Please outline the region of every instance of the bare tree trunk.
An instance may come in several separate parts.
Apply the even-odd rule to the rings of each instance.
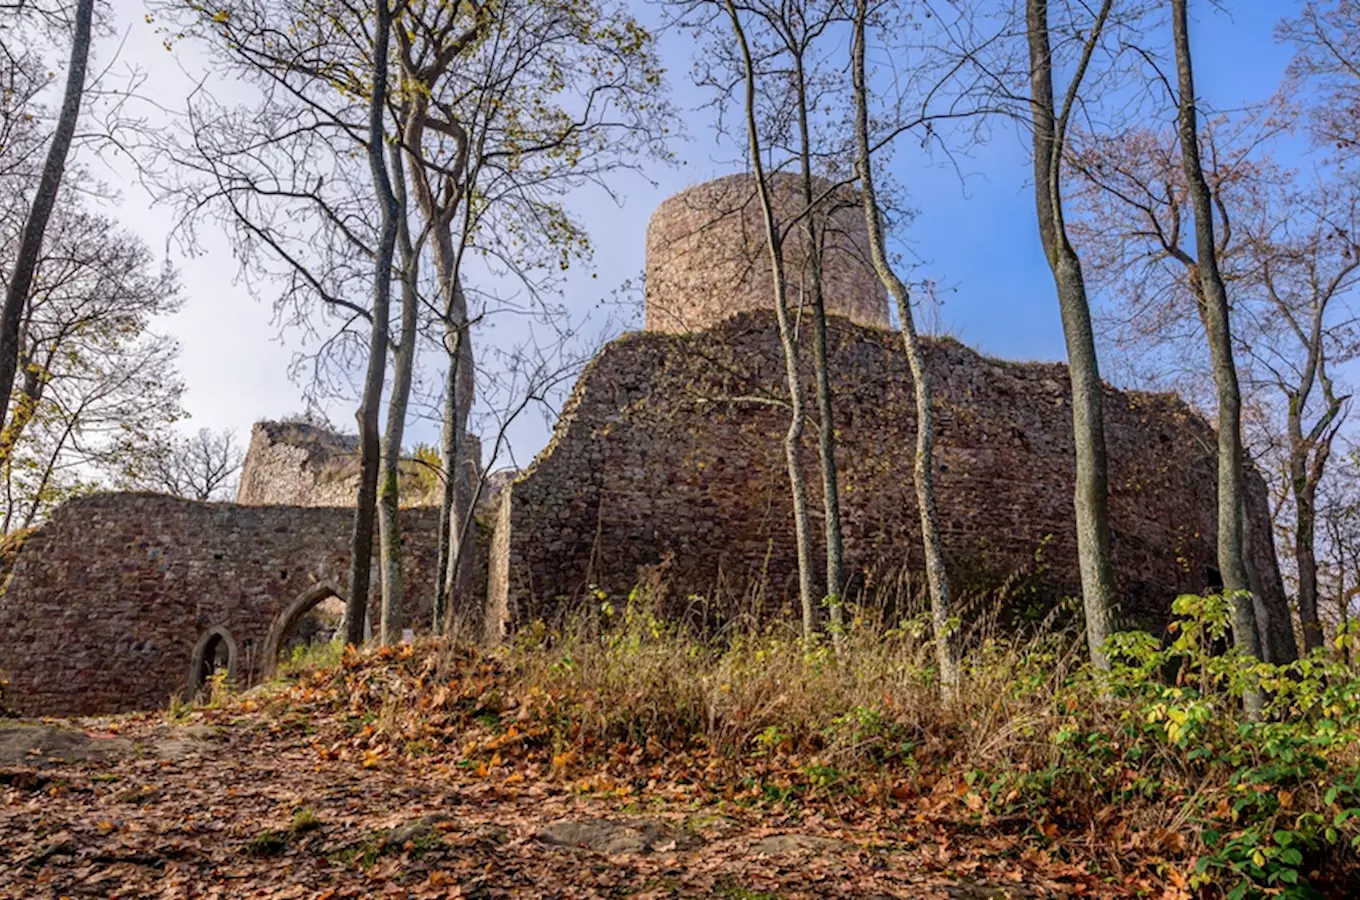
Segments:
[[[833,396],[828,369],[825,313],[822,274],[824,227],[819,228],[810,157],[810,134],[805,76],[801,53],[794,53],[800,139],[801,183],[805,213],[802,225],[809,279],[808,286],[812,302],[813,358],[819,418],[818,442],[823,494],[825,554],[825,601],[829,607],[832,639],[839,643],[844,628],[843,591],[843,544],[839,494]]]
[[[745,71],[745,112],[749,151],[767,237],[775,299],[775,306],[790,395],[791,419],[784,442],[792,498],[799,573],[799,594],[805,640],[812,640],[818,632],[818,611],[813,589],[811,568],[812,548],[808,517],[807,493],[800,452],[804,418],[806,414],[799,360],[799,348],[788,308],[786,276],[781,235],[774,217],[768,181],[763,163],[755,110],[756,92],[754,62],[744,29],[732,0],[726,0],[726,7],[741,50]]]
[[[461,257],[470,229],[471,208],[465,204],[469,154],[468,135],[455,120],[443,125],[455,136],[458,148],[454,163],[443,173],[446,187],[437,197],[426,170],[427,162],[419,156],[424,131],[429,123],[427,100],[418,93],[413,102],[406,138],[417,200],[432,237],[433,263],[443,302],[444,345],[448,355],[440,441],[442,485],[432,626],[437,632],[450,634],[459,611],[457,602],[470,588],[469,554],[460,537],[469,532],[464,526],[471,514],[470,487],[465,437],[474,394],[474,367],[471,349],[467,303],[461,284]],[[465,219],[462,243],[455,243],[451,222],[461,209]]]
[[[418,277],[419,255],[409,233],[407,197],[399,147],[394,145],[390,150],[391,167],[399,215],[398,219],[397,242],[400,249],[402,297],[400,338],[395,351],[393,380],[382,451],[382,475],[378,494],[379,552],[382,599],[380,626],[380,642],[389,645],[399,642],[404,626],[403,613],[404,599],[402,538],[400,524],[400,466],[406,416],[412,384],[419,311]]]
[[[1288,397],[1287,434],[1289,442],[1289,476],[1296,512],[1294,551],[1299,580],[1298,605],[1306,653],[1322,647],[1325,641],[1319,610],[1318,565],[1316,556],[1317,492],[1326,471],[1339,419],[1344,413],[1344,401],[1335,395],[1333,383],[1327,371],[1322,317],[1325,307],[1319,303],[1315,310],[1309,336],[1309,349],[1298,391]],[[1326,408],[1305,436],[1302,417],[1315,381],[1320,381]]]
[[[346,641],[357,646],[363,642],[370,587],[374,524],[380,456],[379,417],[388,348],[391,281],[400,210],[391,183],[384,154],[385,136],[384,118],[387,98],[388,54],[393,15],[387,0],[378,0],[373,37],[373,84],[369,107],[367,152],[380,214],[380,238],[375,256],[372,316],[368,364],[361,404],[356,414],[359,429],[360,477],[353,523],[346,619]]]
[[[454,347],[446,348],[448,355],[445,383],[445,395],[442,409],[440,447],[441,469],[441,497],[438,527],[438,551],[436,569],[432,627],[438,633],[447,633],[449,590],[447,579],[452,556],[451,537],[456,531],[456,525],[452,525],[456,499],[456,463],[458,448],[455,425],[457,403],[458,373],[457,362],[461,335],[454,335]],[[446,344],[450,337],[446,334]]]
[[[20,330],[41,255],[47,226],[58,195],[80,111],[91,43],[93,0],[77,0],[70,58],[61,109],[30,211],[24,225],[0,317],[0,461],[8,459],[17,440],[8,439],[4,428],[9,398],[13,390],[18,366]]]
[[[1304,643],[1304,652],[1308,653],[1323,646],[1324,636],[1318,608],[1318,568],[1315,543],[1316,519],[1316,486],[1307,479],[1304,462],[1295,456],[1291,461],[1291,474],[1294,487],[1296,515],[1294,551],[1299,580],[1298,603]]]
[[[1102,645],[1115,629],[1116,590],[1110,556],[1108,517],[1108,466],[1103,423],[1103,389],[1100,379],[1089,306],[1079,257],[1071,244],[1065,226],[1061,193],[1061,167],[1068,117],[1111,8],[1111,0],[1105,0],[1085,41],[1082,56],[1060,112],[1055,108],[1047,0],[1025,0],[1031,69],[1031,109],[1033,128],[1036,203],[1041,237],[1055,282],[1066,345],[1072,394],[1076,478],[1074,503],[1079,561],[1089,651],[1095,667],[1108,670],[1109,664]]]
[[[1351,656],[1350,641],[1348,633],[1349,615],[1349,601],[1346,584],[1346,567],[1344,561],[1345,554],[1342,550],[1337,556],[1341,563],[1337,570],[1338,594],[1337,593],[1339,618],[1341,629],[1341,634],[1346,635],[1346,639],[1342,644],[1343,661],[1348,668],[1351,664]]]
[[[471,612],[465,608],[471,573],[467,522],[472,514],[469,464],[466,437],[473,396],[474,367],[470,344],[467,305],[459,280],[457,263],[450,246],[441,250],[441,240],[436,238],[435,263],[443,279],[448,278],[447,292],[445,345],[449,356],[441,435],[441,456],[444,480],[440,526],[442,563],[436,572],[440,582],[437,588],[444,596],[443,611],[444,617],[439,626],[444,633],[451,633],[459,616]]]
[[[904,347],[912,375],[916,412],[916,442],[913,472],[921,529],[937,663],[946,698],[956,695],[960,678],[960,652],[958,631],[952,625],[951,587],[945,563],[933,477],[934,430],[931,385],[915,324],[908,290],[888,260],[872,168],[865,61],[867,0],[856,0],[852,65],[856,110],[857,165],[872,262],[878,276],[897,304],[903,332]]]
[[[1183,165],[1195,215],[1200,295],[1217,391],[1218,408],[1218,559],[1225,589],[1232,597],[1234,642],[1248,657],[1261,658],[1260,642],[1243,549],[1243,455],[1241,439],[1241,398],[1231,342],[1228,300],[1218,263],[1214,231],[1212,194],[1204,175],[1200,156],[1194,83],[1188,33],[1187,0],[1172,0],[1172,15],[1179,90],[1179,131]],[[1261,699],[1258,691],[1248,689],[1243,701],[1249,714],[1259,714]]]

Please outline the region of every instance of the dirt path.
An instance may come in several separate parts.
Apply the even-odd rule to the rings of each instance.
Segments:
[[[110,897],[298,898],[435,897],[713,897],[737,900],[814,897],[988,898],[1120,895],[1120,890],[997,837],[955,835],[905,816],[839,816],[808,808],[774,814],[731,803],[699,803],[644,789],[627,798],[595,795],[561,784],[514,776],[488,780],[472,772],[398,763],[326,759],[307,738],[305,723],[281,734],[248,727],[181,729],[148,717],[115,723],[86,721],[83,733],[63,727],[0,724],[0,898]]]

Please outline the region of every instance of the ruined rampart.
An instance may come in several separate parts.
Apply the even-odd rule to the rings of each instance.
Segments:
[[[797,582],[791,506],[781,442],[788,423],[782,360],[773,313],[746,313],[695,335],[635,333],[614,341],[586,369],[564,411],[551,444],[505,494],[492,555],[488,623],[494,633],[536,617],[551,618],[565,602],[597,589],[620,598],[647,572],[660,567],[677,615],[693,606],[690,595],[719,600],[717,616],[753,610],[792,615]],[[941,340],[927,344],[937,426],[936,479],[949,568],[960,589],[986,591],[1019,572],[1048,596],[1080,590],[1072,507],[1074,473],[1068,376],[1063,365],[1007,363],[989,359],[953,341]],[[1175,397],[1106,390],[1114,563],[1126,618],[1148,627],[1160,628],[1177,593],[1201,590],[1215,578],[1215,438],[1204,421]],[[846,560],[854,591],[889,584],[903,572],[922,570],[912,470],[915,437],[911,380],[899,333],[857,326],[838,317],[829,322],[829,359],[833,380]],[[1262,602],[1282,610],[1284,597],[1268,532],[1264,488],[1255,478],[1250,503],[1255,520],[1250,555]],[[819,543],[821,503],[813,438],[808,438],[805,461]]]
[[[353,505],[359,480],[358,438],[309,423],[292,421],[263,421],[255,424],[242,469],[236,501],[243,505],[276,505],[346,507]],[[424,461],[404,458],[400,466],[400,493],[402,506],[436,506],[440,501],[439,477]],[[481,451],[479,438],[466,434],[464,443],[472,479],[477,477]]]

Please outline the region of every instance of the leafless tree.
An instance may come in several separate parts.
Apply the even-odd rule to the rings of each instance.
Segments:
[[[915,324],[909,291],[888,258],[882,216],[875,186],[873,150],[870,138],[870,100],[865,58],[868,35],[869,0],[856,0],[852,60],[855,103],[855,127],[859,183],[874,268],[898,308],[905,350],[912,375],[916,414],[916,443],[913,472],[920,521],[937,662],[947,698],[957,693],[960,679],[960,650],[957,631],[950,622],[952,616],[950,580],[946,567],[934,486],[934,430],[931,383]]]
[[[276,304],[281,319],[314,330],[321,324],[334,328],[313,359],[320,380],[329,365],[338,367],[344,377],[357,368],[364,371],[358,412],[361,478],[356,501],[347,617],[348,639],[362,641],[367,612],[380,451],[379,416],[389,345],[389,310],[399,212],[388,169],[388,43],[393,10],[389,5],[333,0],[319,5],[295,0],[233,0],[207,8],[187,0],[155,0],[153,9],[206,49],[215,72],[249,84],[256,94],[247,103],[220,104],[204,86],[191,97],[184,121],[173,142],[161,148],[158,195],[182,212],[177,232],[192,249],[205,221],[225,225],[236,239],[242,272],[251,286],[281,287]]]
[[[1241,412],[1242,401],[1233,349],[1227,290],[1220,268],[1215,229],[1213,196],[1201,159],[1197,104],[1188,29],[1187,0],[1171,0],[1178,90],[1178,127],[1181,157],[1194,216],[1197,259],[1195,284],[1209,344],[1217,393],[1218,445],[1218,523],[1217,544],[1219,568],[1233,607],[1233,640],[1246,656],[1263,658],[1244,550],[1244,487]],[[1262,699],[1258,691],[1248,687],[1243,700],[1250,716],[1259,713]]]
[[[801,457],[802,435],[806,410],[800,366],[800,349],[787,297],[788,281],[784,248],[785,235],[775,218],[772,193],[774,189],[765,167],[758,113],[758,77],[755,54],[747,38],[746,25],[733,0],[725,0],[725,8],[733,37],[737,45],[742,74],[743,108],[749,161],[752,166],[757,196],[764,227],[773,283],[774,303],[785,364],[790,411],[790,424],[785,436],[784,447],[792,495],[799,578],[799,594],[805,640],[812,640],[818,631],[818,614],[812,571],[812,547],[805,480]]]
[[[224,500],[229,498],[244,461],[244,453],[237,442],[235,433],[229,429],[214,431],[205,428],[187,436],[168,434],[162,437],[158,447],[126,480],[124,486],[129,489],[149,490],[198,501]]]
[[[1359,322],[1354,304],[1360,277],[1360,194],[1336,183],[1304,183],[1274,191],[1265,214],[1242,223],[1243,249],[1255,276],[1245,288],[1255,295],[1234,304],[1234,316],[1248,389],[1268,391],[1277,402],[1264,404],[1268,410],[1282,410],[1268,421],[1267,437],[1278,437],[1284,459],[1285,482],[1293,502],[1292,540],[1298,587],[1297,597],[1305,651],[1321,647],[1324,637],[1320,615],[1316,545],[1318,491],[1329,473],[1333,447],[1350,410],[1349,395],[1338,381],[1338,373],[1360,353],[1355,331]]]
[[[1211,193],[1215,254],[1229,300],[1234,357],[1244,402],[1244,437],[1293,508],[1274,522],[1293,546],[1306,647],[1317,645],[1313,499],[1326,474],[1332,443],[1348,409],[1335,375],[1360,350],[1354,337],[1355,313],[1350,300],[1357,273],[1355,226],[1357,196],[1347,182],[1324,167],[1299,173],[1277,163],[1273,148],[1287,121],[1278,100],[1231,114],[1216,115],[1200,127],[1201,166]],[[1209,353],[1208,319],[1199,278],[1201,251],[1194,240],[1193,205],[1177,127],[1149,125],[1145,120],[1136,127],[1098,137],[1084,134],[1068,162],[1081,177],[1079,234],[1090,252],[1094,271],[1116,301],[1106,316],[1107,335],[1123,359],[1136,361],[1153,387],[1178,389],[1211,410],[1218,408],[1217,389],[1205,393],[1201,385],[1219,385]],[[1257,630],[1268,659],[1287,659],[1296,653],[1287,611],[1269,609],[1256,599]],[[1154,80],[1171,92],[1170,80],[1154,69]]]
[[[363,640],[368,604],[380,458],[380,436],[379,419],[389,346],[389,319],[393,264],[402,211],[393,188],[387,153],[388,52],[391,39],[393,12],[388,0],[377,0],[372,46],[371,85],[368,101],[366,151],[379,213],[378,240],[374,257],[370,339],[362,398],[356,417],[359,424],[360,454],[360,480],[356,499],[346,614],[347,642],[358,645]]]
[[[1314,139],[1321,145],[1331,147],[1341,161],[1353,160],[1360,152],[1360,4],[1353,0],[1305,0],[1298,15],[1281,23],[1276,33],[1279,37],[1294,44],[1298,52],[1290,67],[1290,75],[1299,80],[1313,83],[1322,92],[1319,101],[1308,108]]]
[[[396,36],[403,89],[396,111],[411,191],[430,238],[435,302],[427,308],[433,334],[443,353],[445,370],[441,440],[443,508],[435,608],[436,623],[451,622],[458,593],[468,588],[467,548],[459,543],[472,509],[473,493],[463,440],[478,391],[474,379],[474,329],[504,314],[531,319],[557,343],[572,337],[566,311],[544,299],[565,269],[590,254],[589,237],[563,204],[567,192],[590,184],[613,194],[605,177],[639,167],[645,160],[665,156],[665,138],[673,123],[651,37],[623,7],[607,3],[511,2],[492,9],[476,3],[412,3]],[[519,302],[503,290],[473,283],[495,271],[518,290]]]
[[[1115,627],[1117,596],[1110,559],[1108,511],[1108,464],[1102,410],[1103,396],[1088,298],[1080,258],[1071,241],[1065,211],[1063,165],[1073,116],[1082,98],[1083,84],[1111,13],[1114,0],[1103,0],[1089,23],[1082,28],[1078,58],[1060,104],[1055,101],[1053,44],[1048,0],[1025,0],[1030,67],[1030,108],[1032,123],[1034,179],[1040,235],[1056,287],[1066,343],[1073,402],[1073,425],[1076,455],[1075,513],[1087,638],[1091,657],[1098,669],[1110,666],[1103,645]]]

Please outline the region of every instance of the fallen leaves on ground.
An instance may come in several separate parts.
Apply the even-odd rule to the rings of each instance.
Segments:
[[[816,789],[804,782],[807,766],[773,758],[738,767],[695,746],[669,748],[649,739],[561,746],[532,708],[546,698],[505,696],[496,658],[472,654],[451,663],[407,648],[347,656],[339,669],[314,672],[291,685],[267,687],[168,723],[164,714],[69,722],[95,742],[117,732],[116,752],[45,756],[41,745],[0,767],[0,897],[405,898],[482,897],[722,897],[737,900],[812,897],[940,898],[1189,896],[1173,877],[1156,877],[1156,860],[1137,871],[1111,871],[1086,836],[976,826],[944,811],[959,801],[953,788],[926,792],[895,783],[855,792]],[[82,744],[57,727],[60,747]]]

